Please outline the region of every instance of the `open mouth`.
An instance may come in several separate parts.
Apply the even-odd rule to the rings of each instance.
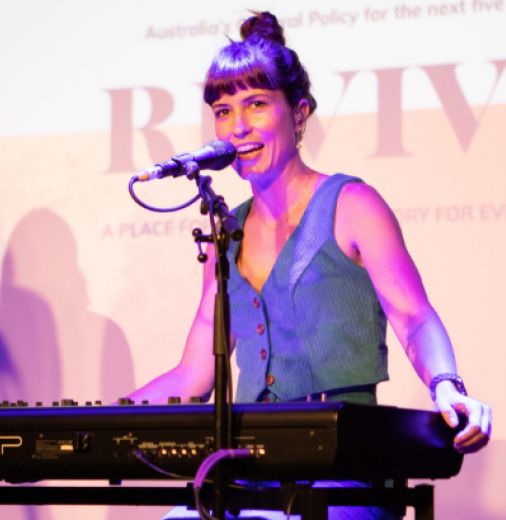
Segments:
[[[237,153],[238,157],[243,158],[247,158],[251,157],[265,146],[260,143],[246,143],[248,144],[243,144],[235,146]]]

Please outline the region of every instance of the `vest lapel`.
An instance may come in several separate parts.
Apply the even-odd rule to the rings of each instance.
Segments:
[[[298,227],[294,234],[293,260],[290,268],[288,285],[292,294],[301,276],[318,252],[328,241],[334,237],[334,217],[337,199],[343,185],[350,181],[355,181],[359,179],[342,174],[335,174],[327,179],[316,192],[309,203]]]

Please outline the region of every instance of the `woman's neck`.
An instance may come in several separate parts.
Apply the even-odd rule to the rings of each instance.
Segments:
[[[300,205],[313,178],[319,174],[303,163],[299,155],[286,165],[282,172],[274,176],[259,176],[258,181],[252,180],[251,182],[254,199],[254,210],[264,222],[271,221],[288,220],[286,217]]]

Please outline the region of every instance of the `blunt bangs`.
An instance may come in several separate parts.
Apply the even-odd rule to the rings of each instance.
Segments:
[[[248,44],[251,42],[234,42],[220,51],[214,60],[207,74],[204,91],[204,101],[210,106],[224,95],[233,95],[240,90],[245,90],[249,88],[256,88],[270,90],[282,90],[283,84],[275,67],[272,67],[272,60],[268,59],[267,54],[275,54],[274,43],[261,43],[257,40],[254,47]],[[264,47],[263,52],[258,52],[259,47]],[[265,49],[268,45],[272,49]]]

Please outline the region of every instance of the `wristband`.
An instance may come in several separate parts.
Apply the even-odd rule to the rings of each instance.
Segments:
[[[436,398],[436,387],[439,383],[443,381],[448,380],[453,382],[458,392],[467,397],[467,392],[464,385],[462,378],[456,374],[448,373],[444,373],[438,375],[433,378],[429,386],[429,394],[434,402]]]

